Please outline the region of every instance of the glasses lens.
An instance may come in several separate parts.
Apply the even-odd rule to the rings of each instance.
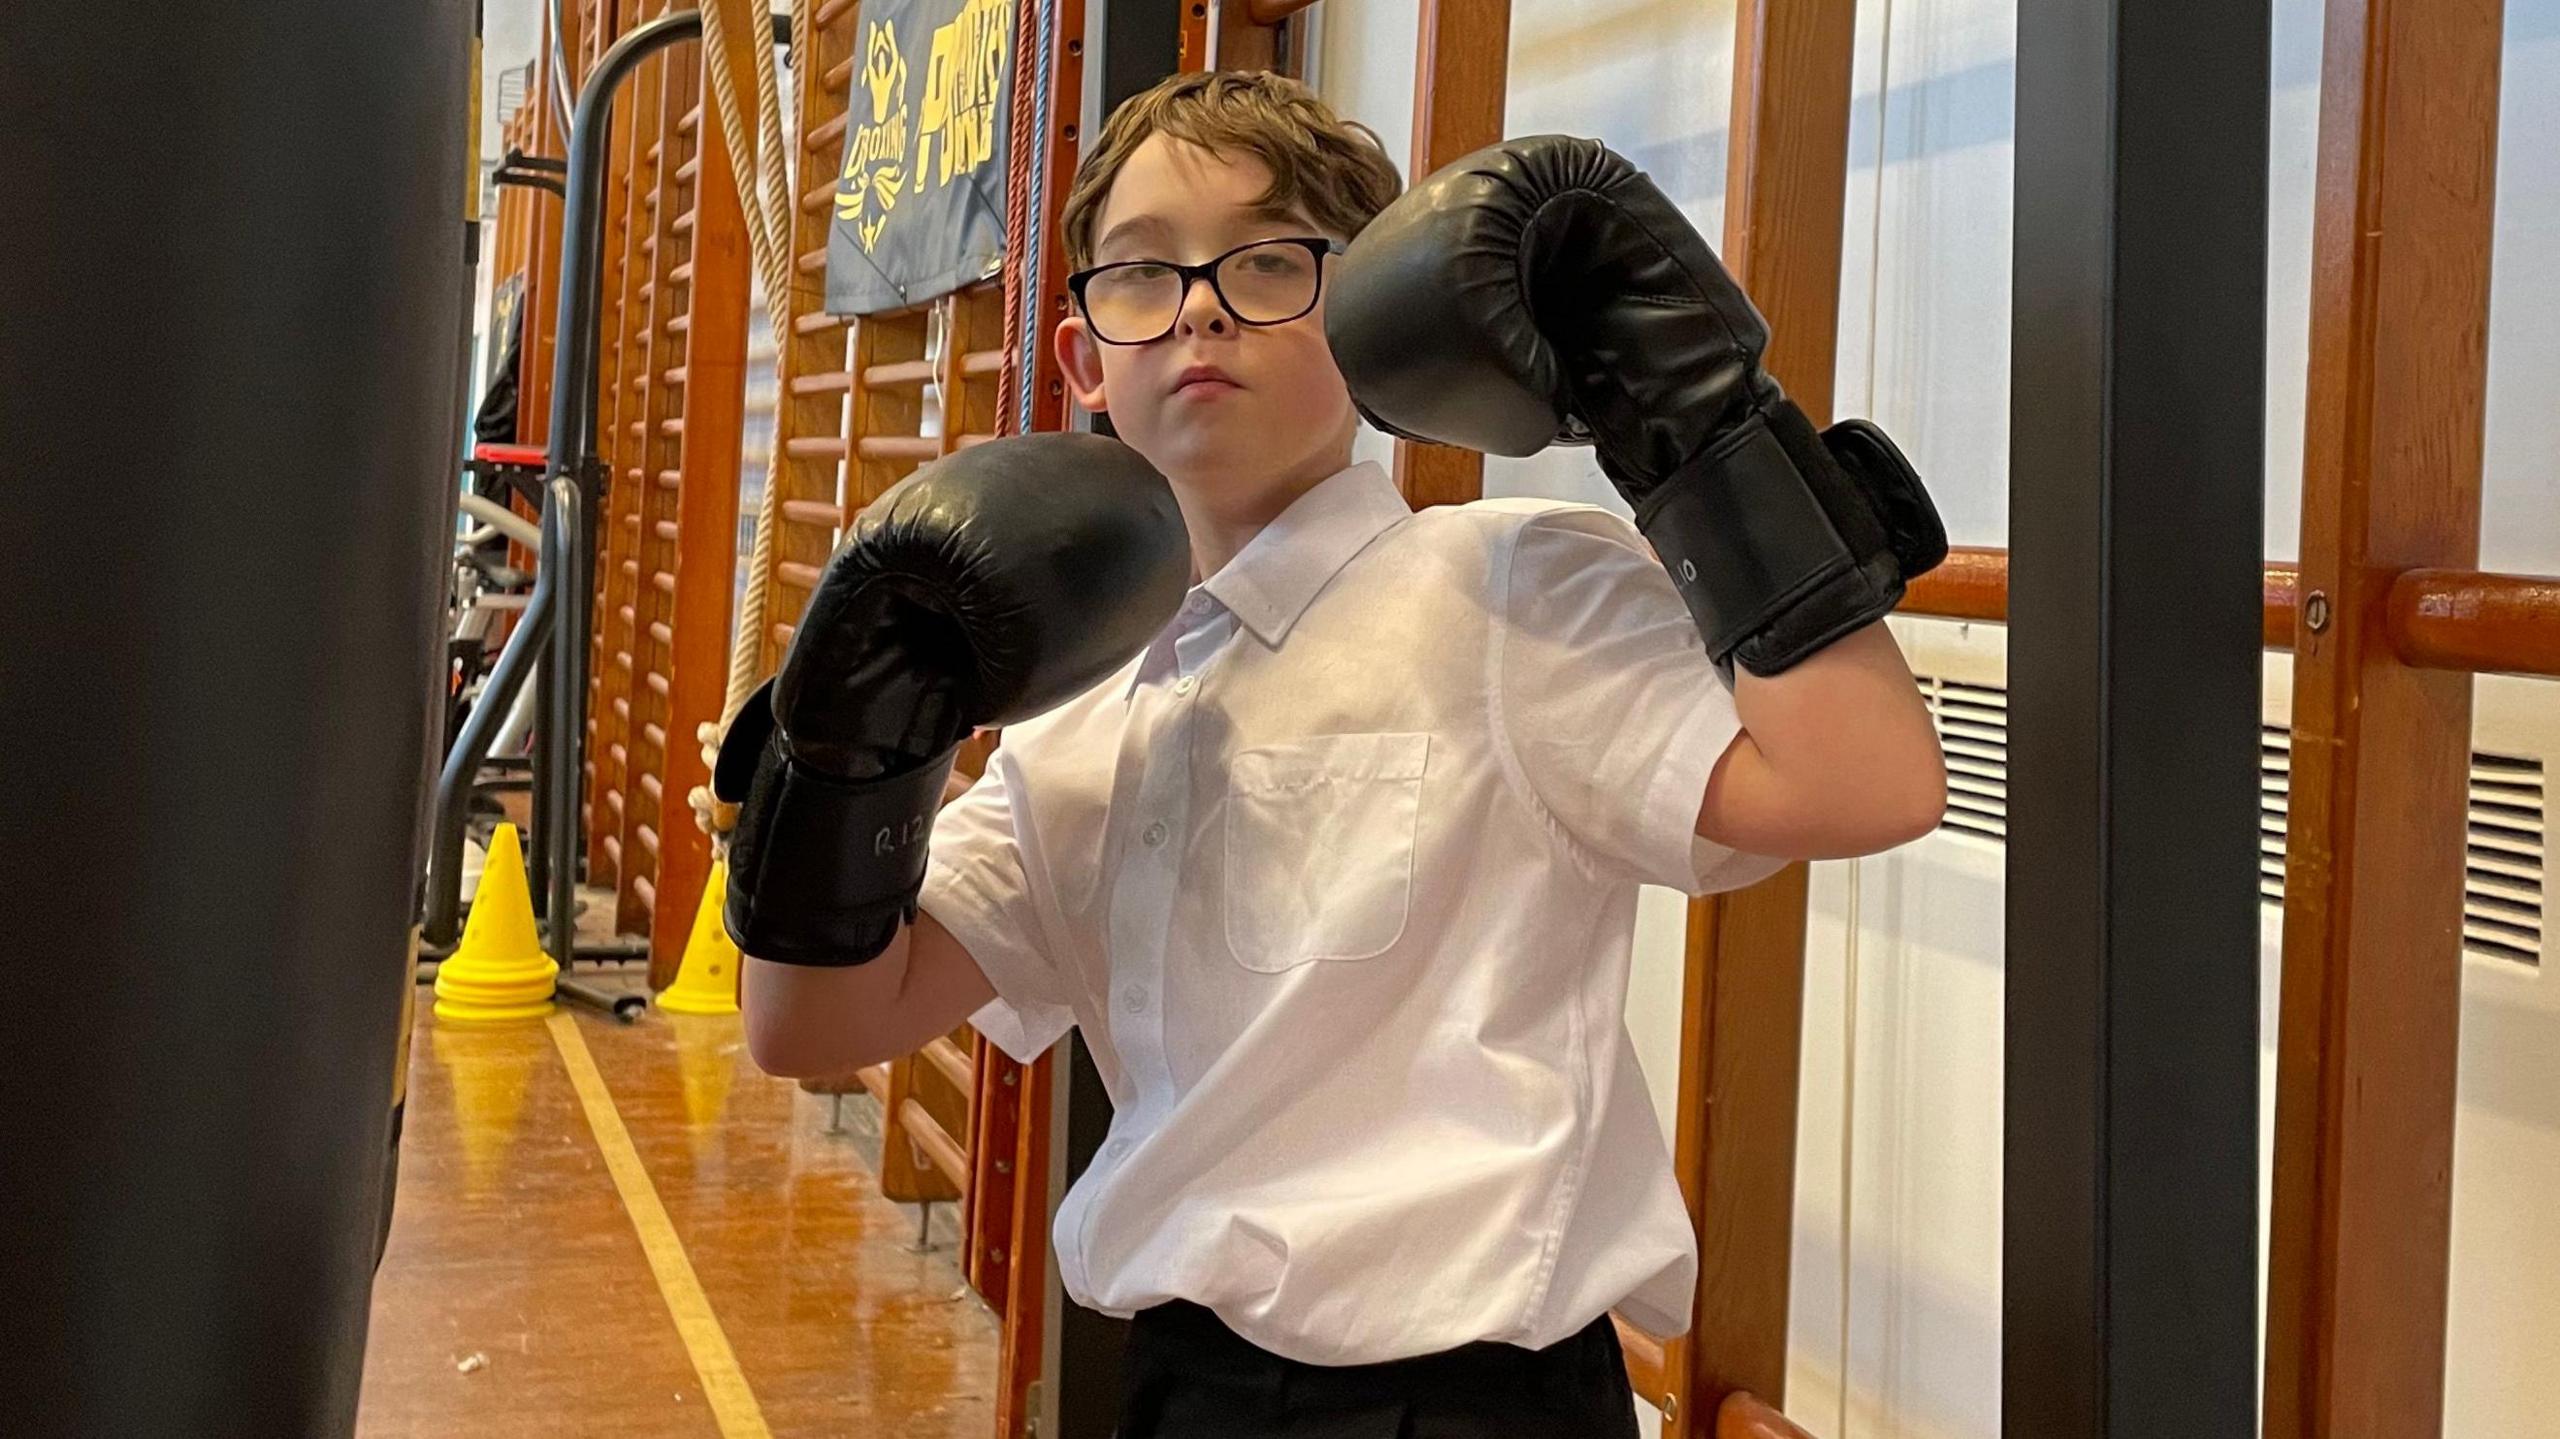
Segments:
[[[1087,281],[1084,297],[1088,320],[1100,338],[1110,342],[1140,343],[1160,335],[1169,328],[1182,301],[1181,277],[1167,265],[1142,262],[1111,266],[1096,273]]]
[[[1317,258],[1305,247],[1287,240],[1253,245],[1225,257],[1217,270],[1218,287],[1243,322],[1274,325],[1299,317],[1312,308],[1317,294],[1318,276]]]

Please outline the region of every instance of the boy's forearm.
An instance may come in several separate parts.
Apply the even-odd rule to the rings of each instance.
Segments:
[[[1777,676],[1737,673],[1734,697],[1743,732],[1719,764],[1699,816],[1698,832],[1708,839],[1750,852],[1793,858],[1844,857],[1886,849],[1929,832],[1944,810],[1944,761],[1924,702],[1889,628],[1878,621],[1852,633]]]

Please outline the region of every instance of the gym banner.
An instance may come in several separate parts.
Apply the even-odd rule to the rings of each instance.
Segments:
[[[1004,252],[1006,157],[1016,0],[870,0],[862,7],[860,64],[852,76],[848,128],[828,248],[826,303],[830,313],[859,315],[915,306],[995,273]]]

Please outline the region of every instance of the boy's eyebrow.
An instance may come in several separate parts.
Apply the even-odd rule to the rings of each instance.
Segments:
[[[1163,234],[1169,227],[1163,217],[1151,214],[1144,214],[1130,217],[1114,225],[1097,240],[1094,248],[1097,253],[1108,247],[1116,240],[1147,234]]]
[[[1153,214],[1141,214],[1129,217],[1112,226],[1095,242],[1094,250],[1097,255],[1112,245],[1115,241],[1165,235],[1171,228],[1165,217]],[[1246,216],[1255,222],[1309,226],[1311,222],[1291,207],[1281,203],[1269,202],[1244,208]]]

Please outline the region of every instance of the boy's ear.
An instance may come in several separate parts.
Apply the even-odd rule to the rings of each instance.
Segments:
[[[1108,407],[1098,343],[1092,336],[1082,317],[1072,315],[1061,320],[1055,328],[1054,345],[1062,374],[1078,405],[1090,413],[1105,413]]]

